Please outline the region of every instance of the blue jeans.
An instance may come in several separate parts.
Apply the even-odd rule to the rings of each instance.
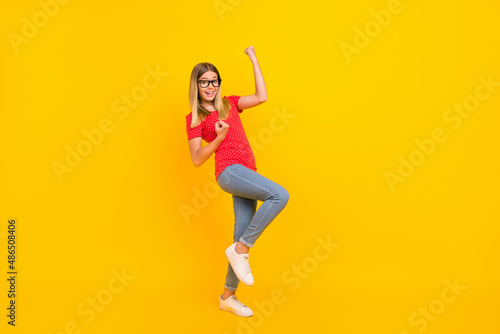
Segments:
[[[288,191],[278,184],[268,179],[254,171],[240,164],[234,164],[225,168],[218,176],[217,182],[222,189],[226,192],[232,194],[235,221],[233,238],[234,242],[239,241],[249,247],[253,247],[257,239],[267,227],[283,209],[287,204],[289,197]],[[232,291],[236,291],[239,281],[229,262],[226,278],[225,288]],[[264,201],[256,211],[257,204],[257,200]]]

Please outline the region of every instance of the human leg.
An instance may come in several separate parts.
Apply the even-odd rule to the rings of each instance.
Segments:
[[[219,176],[218,182],[223,190],[234,195],[245,198],[264,201],[255,213],[242,235],[238,240],[247,247],[253,247],[257,239],[283,209],[287,204],[289,197],[288,191],[280,185],[244,166],[237,164],[227,166]]]
[[[253,199],[245,198],[239,196],[233,195],[233,201],[234,217],[235,217],[233,238],[234,242],[238,241],[246,230],[256,211],[257,201]],[[223,299],[228,296],[232,294],[228,291],[236,291],[239,281],[231,265],[228,262],[227,276],[226,274],[225,290],[230,290],[224,292]]]

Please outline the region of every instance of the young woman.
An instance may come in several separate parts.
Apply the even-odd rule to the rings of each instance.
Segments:
[[[237,299],[235,294],[240,280],[247,285],[255,283],[248,263],[250,249],[265,229],[285,207],[290,197],[286,189],[256,172],[255,158],[242,125],[239,115],[243,110],[259,105],[267,100],[266,86],[255,54],[254,47],[250,46],[244,50],[253,64],[256,90],[255,94],[246,96],[233,95],[221,97],[221,78],[216,67],[208,62],[198,63],[193,69],[191,74],[189,95],[191,111],[186,117],[186,126],[191,157],[195,166],[200,166],[215,152],[215,176],[218,184],[226,192],[232,194],[235,221],[234,226],[233,244],[228,247],[225,252],[229,262],[223,294],[219,297],[219,308],[247,318],[253,314],[252,310]],[[257,199],[263,202],[257,211]],[[209,143],[202,147],[202,139]]]

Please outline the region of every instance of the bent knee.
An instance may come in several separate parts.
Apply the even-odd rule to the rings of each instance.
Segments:
[[[289,200],[289,193],[284,187],[280,187],[278,192],[277,193],[277,198],[282,206],[285,207]]]

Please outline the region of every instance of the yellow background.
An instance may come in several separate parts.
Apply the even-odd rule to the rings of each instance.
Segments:
[[[1,3],[1,147],[0,212],[2,333],[319,333],[500,333],[499,244],[499,124],[500,86],[455,130],[443,117],[446,111],[473,95],[481,77],[500,81],[499,6],[495,1],[400,1],[400,13],[391,15],[390,23],[372,34],[371,42],[348,60],[339,48],[342,42],[355,45],[356,28],[362,29],[375,20],[370,11],[388,10],[389,1],[266,1],[262,0],[178,1],[73,1],[60,5],[56,13],[15,51],[9,36],[22,34],[23,25],[43,9],[35,0]],[[251,288],[240,284],[237,296],[255,311],[253,319],[243,319],[217,308],[228,265],[223,251],[232,241],[233,216],[231,196],[217,188],[213,180],[213,158],[197,169],[190,160],[185,129],[190,71],[197,62],[207,61],[217,65],[223,80],[222,95],[246,95],[254,93],[253,66],[243,50],[253,44],[268,88],[268,101],[241,114],[248,137],[265,138],[266,142],[256,153],[258,172],[288,188],[291,201],[251,250],[250,262],[257,282]],[[448,138],[392,191],[383,173],[397,173],[400,155],[407,159],[418,148],[414,141],[428,139],[435,128],[441,128]],[[15,217],[18,231],[17,327],[7,326],[7,220]],[[97,129],[102,119],[110,119],[114,127],[60,183],[51,164],[65,163],[67,145],[74,149],[86,138],[81,131]],[[141,85],[150,68],[169,73],[123,120],[112,108],[112,102]],[[77,309],[90,298],[109,296],[109,282],[118,287],[113,271],[124,271],[133,277],[89,322]],[[313,257],[320,241],[329,238],[339,246],[324,262]],[[451,303],[439,302],[448,280],[466,286]],[[270,128],[277,111],[294,116],[277,132]],[[282,303],[274,303],[270,312],[260,311],[255,303],[269,305],[273,291],[282,293]],[[413,313],[445,305],[430,321]],[[290,273],[293,267],[310,268],[306,279]],[[183,206],[198,210],[187,219],[180,213]],[[75,323],[77,331],[65,329]],[[289,283],[292,275],[299,286]]]

